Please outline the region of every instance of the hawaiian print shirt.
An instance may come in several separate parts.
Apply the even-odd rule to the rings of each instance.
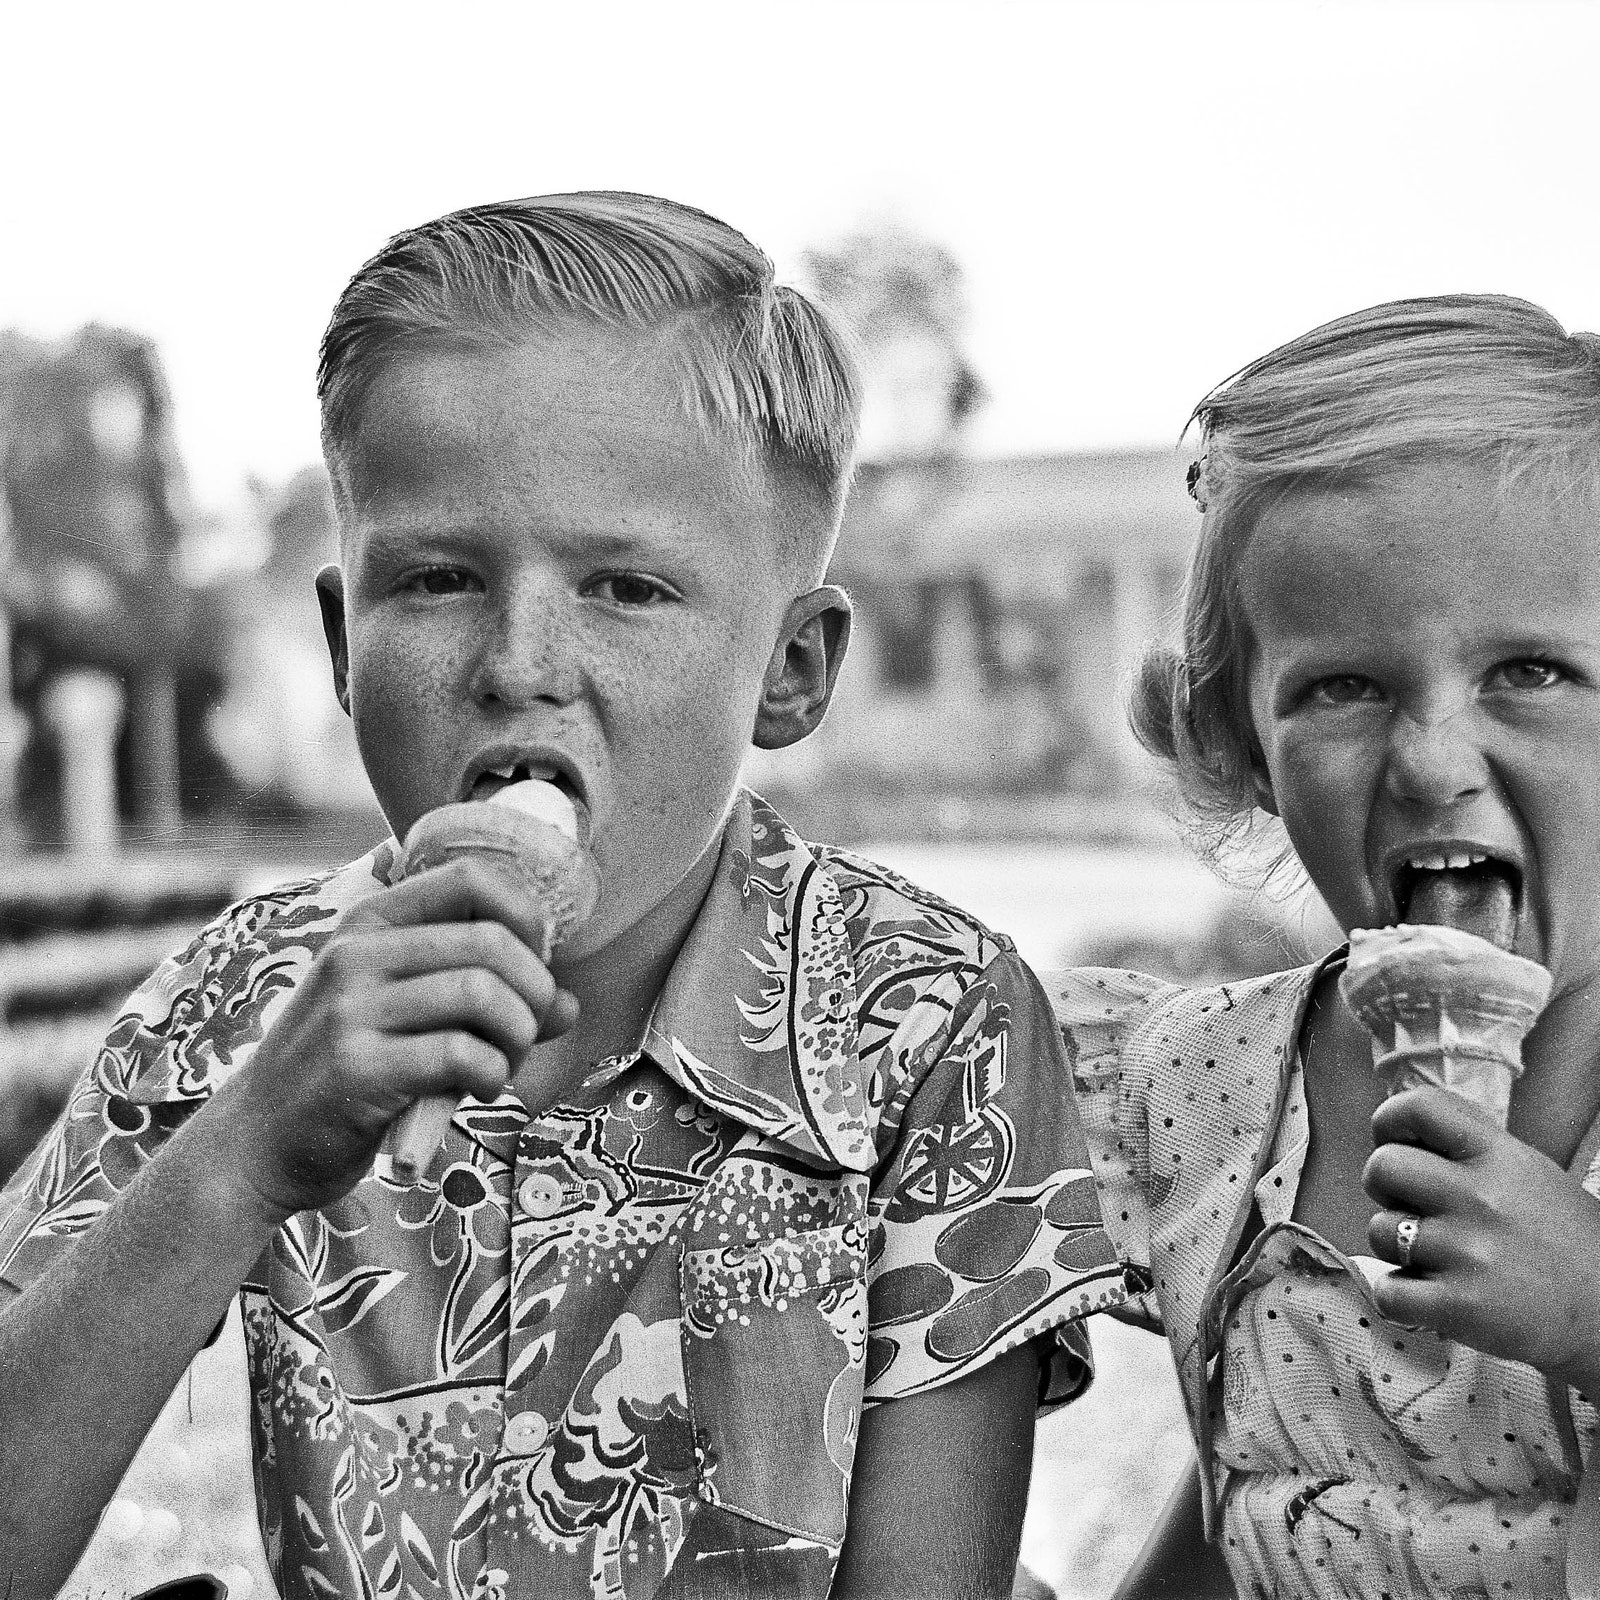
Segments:
[[[727,825],[715,881],[658,1000],[641,1050],[597,1064],[575,1092],[537,1114],[511,1094],[459,1111],[428,1181],[405,1189],[370,1174],[337,1204],[289,1220],[242,1289],[259,1509],[269,1561],[285,1598],[648,1597],[738,1590],[825,1595],[842,1540],[860,1408],[947,1384],[1027,1340],[1051,1336],[1046,1401],[1068,1398],[1087,1378],[1087,1346],[1072,1319],[1122,1296],[1119,1265],[1101,1224],[1047,1000],[1009,942],[889,872],[838,850],[808,848],[762,800],[741,795]],[[393,842],[350,867],[237,904],[138,990],[49,1140],[0,1203],[0,1277],[19,1288],[100,1214],[176,1126],[240,1068],[345,913],[389,880]]]

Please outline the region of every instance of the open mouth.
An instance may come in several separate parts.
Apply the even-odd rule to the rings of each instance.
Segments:
[[[467,798],[472,801],[484,801],[512,784],[529,781],[539,781],[549,783],[562,790],[578,809],[583,807],[583,798],[575,782],[567,772],[546,760],[522,759],[485,769],[472,781]]]
[[[1476,848],[1451,847],[1413,850],[1395,867],[1391,885],[1398,921],[1414,924],[1446,925],[1471,933],[1509,950],[1514,942],[1521,910],[1522,872],[1513,862]]]

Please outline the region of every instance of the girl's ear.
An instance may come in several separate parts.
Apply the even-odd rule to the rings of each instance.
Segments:
[[[1251,785],[1256,806],[1268,814],[1275,816],[1279,814],[1270,776],[1260,748],[1252,736],[1251,743]]]

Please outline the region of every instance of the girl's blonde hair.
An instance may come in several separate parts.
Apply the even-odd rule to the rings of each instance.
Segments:
[[[1260,758],[1249,709],[1248,680],[1253,644],[1238,585],[1241,560],[1262,511],[1288,491],[1378,476],[1388,467],[1442,452],[1491,460],[1509,477],[1531,471],[1578,472],[1591,479],[1600,463],[1600,337],[1567,332],[1544,309],[1503,295],[1457,295],[1390,302],[1329,322],[1277,348],[1218,385],[1198,403],[1185,430],[1198,427],[1198,457],[1190,469],[1190,489],[1204,515],[1183,590],[1180,642],[1152,644],[1141,661],[1130,700],[1130,720],[1142,745],[1171,764],[1200,848],[1213,856],[1251,830]]]

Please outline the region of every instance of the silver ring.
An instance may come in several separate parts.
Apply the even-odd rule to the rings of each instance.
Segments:
[[[1412,1265],[1412,1256],[1420,1235],[1421,1227],[1421,1218],[1414,1215],[1404,1215],[1397,1222],[1395,1228],[1395,1245],[1399,1266],[1407,1271]]]

